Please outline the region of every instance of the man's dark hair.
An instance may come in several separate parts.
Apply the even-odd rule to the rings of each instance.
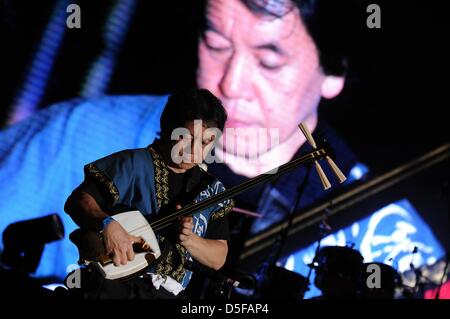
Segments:
[[[214,127],[223,131],[224,126],[227,118],[227,114],[220,100],[207,89],[188,89],[172,94],[169,98],[160,119],[161,139],[169,141],[173,130],[179,127],[184,127],[188,121],[201,120],[205,122],[208,127]]]

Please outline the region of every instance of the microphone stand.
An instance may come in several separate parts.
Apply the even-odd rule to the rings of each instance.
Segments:
[[[286,241],[289,230],[292,225],[294,215],[298,210],[301,198],[303,194],[310,175],[312,165],[311,163],[306,166],[307,170],[304,178],[301,184],[297,188],[297,194],[295,202],[290,211],[288,217],[288,222],[286,227],[281,230],[276,238],[275,243],[273,247],[272,252],[267,260],[263,263],[257,276],[258,281],[257,290],[255,294],[259,296],[259,297],[270,280],[267,279],[270,275],[270,270],[274,268],[277,262],[281,255],[284,245]]]
[[[301,296],[304,296],[306,292],[307,292],[309,288],[310,280],[313,268],[315,267],[315,263],[317,262],[317,257],[321,247],[321,242],[329,233],[331,229],[326,222],[326,220],[327,216],[325,216],[320,225],[320,235],[315,252],[315,253],[314,257],[312,261],[308,266],[309,268],[305,283],[303,287],[301,292]],[[328,211],[328,208],[325,210]]]
[[[429,278],[425,276],[424,276],[420,267],[415,267],[414,265],[414,261],[415,253],[416,255],[419,251],[417,246],[415,246],[412,252],[412,260],[410,264],[410,269],[414,272],[415,278],[415,284],[412,288],[413,292],[413,295],[415,299],[421,299],[424,297],[425,285],[430,283],[433,281]]]

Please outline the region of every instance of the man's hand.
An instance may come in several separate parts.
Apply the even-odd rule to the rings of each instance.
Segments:
[[[206,239],[197,235],[193,231],[193,216],[179,217],[180,225],[180,231],[178,237],[182,246],[186,248],[191,255],[195,259],[205,266],[218,270],[224,265],[228,250],[227,240],[222,240]],[[181,205],[176,205],[177,210],[181,209]]]
[[[115,266],[126,265],[128,261],[132,261],[134,258],[133,243],[137,242],[141,239],[135,236],[129,235],[121,225],[117,221],[113,221],[106,226],[103,231],[103,236],[104,238],[106,251],[108,255],[112,255]]]
[[[180,217],[180,229],[179,238],[181,245],[182,245],[187,248],[186,246],[188,246],[192,240],[197,235],[192,232],[193,226],[194,228],[193,221],[193,217],[191,216],[184,217]]]

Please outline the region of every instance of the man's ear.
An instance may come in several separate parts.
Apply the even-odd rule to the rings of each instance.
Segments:
[[[321,92],[322,97],[326,98],[327,99],[331,99],[335,97],[340,94],[343,89],[345,82],[345,77],[341,76],[335,76],[327,75],[322,83]]]

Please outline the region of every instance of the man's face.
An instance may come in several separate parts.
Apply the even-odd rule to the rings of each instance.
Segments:
[[[293,134],[300,134],[297,125],[301,122],[315,120],[317,115],[317,107],[321,97],[322,87],[325,77],[320,66],[317,48],[301,21],[298,9],[293,10],[281,18],[271,18],[254,14],[239,0],[211,0],[208,5],[207,14],[207,27],[200,41],[199,48],[199,66],[197,76],[198,86],[208,89],[221,99],[228,113],[226,128],[268,128],[279,128],[280,143],[284,142]],[[246,142],[237,138],[236,143]]]

